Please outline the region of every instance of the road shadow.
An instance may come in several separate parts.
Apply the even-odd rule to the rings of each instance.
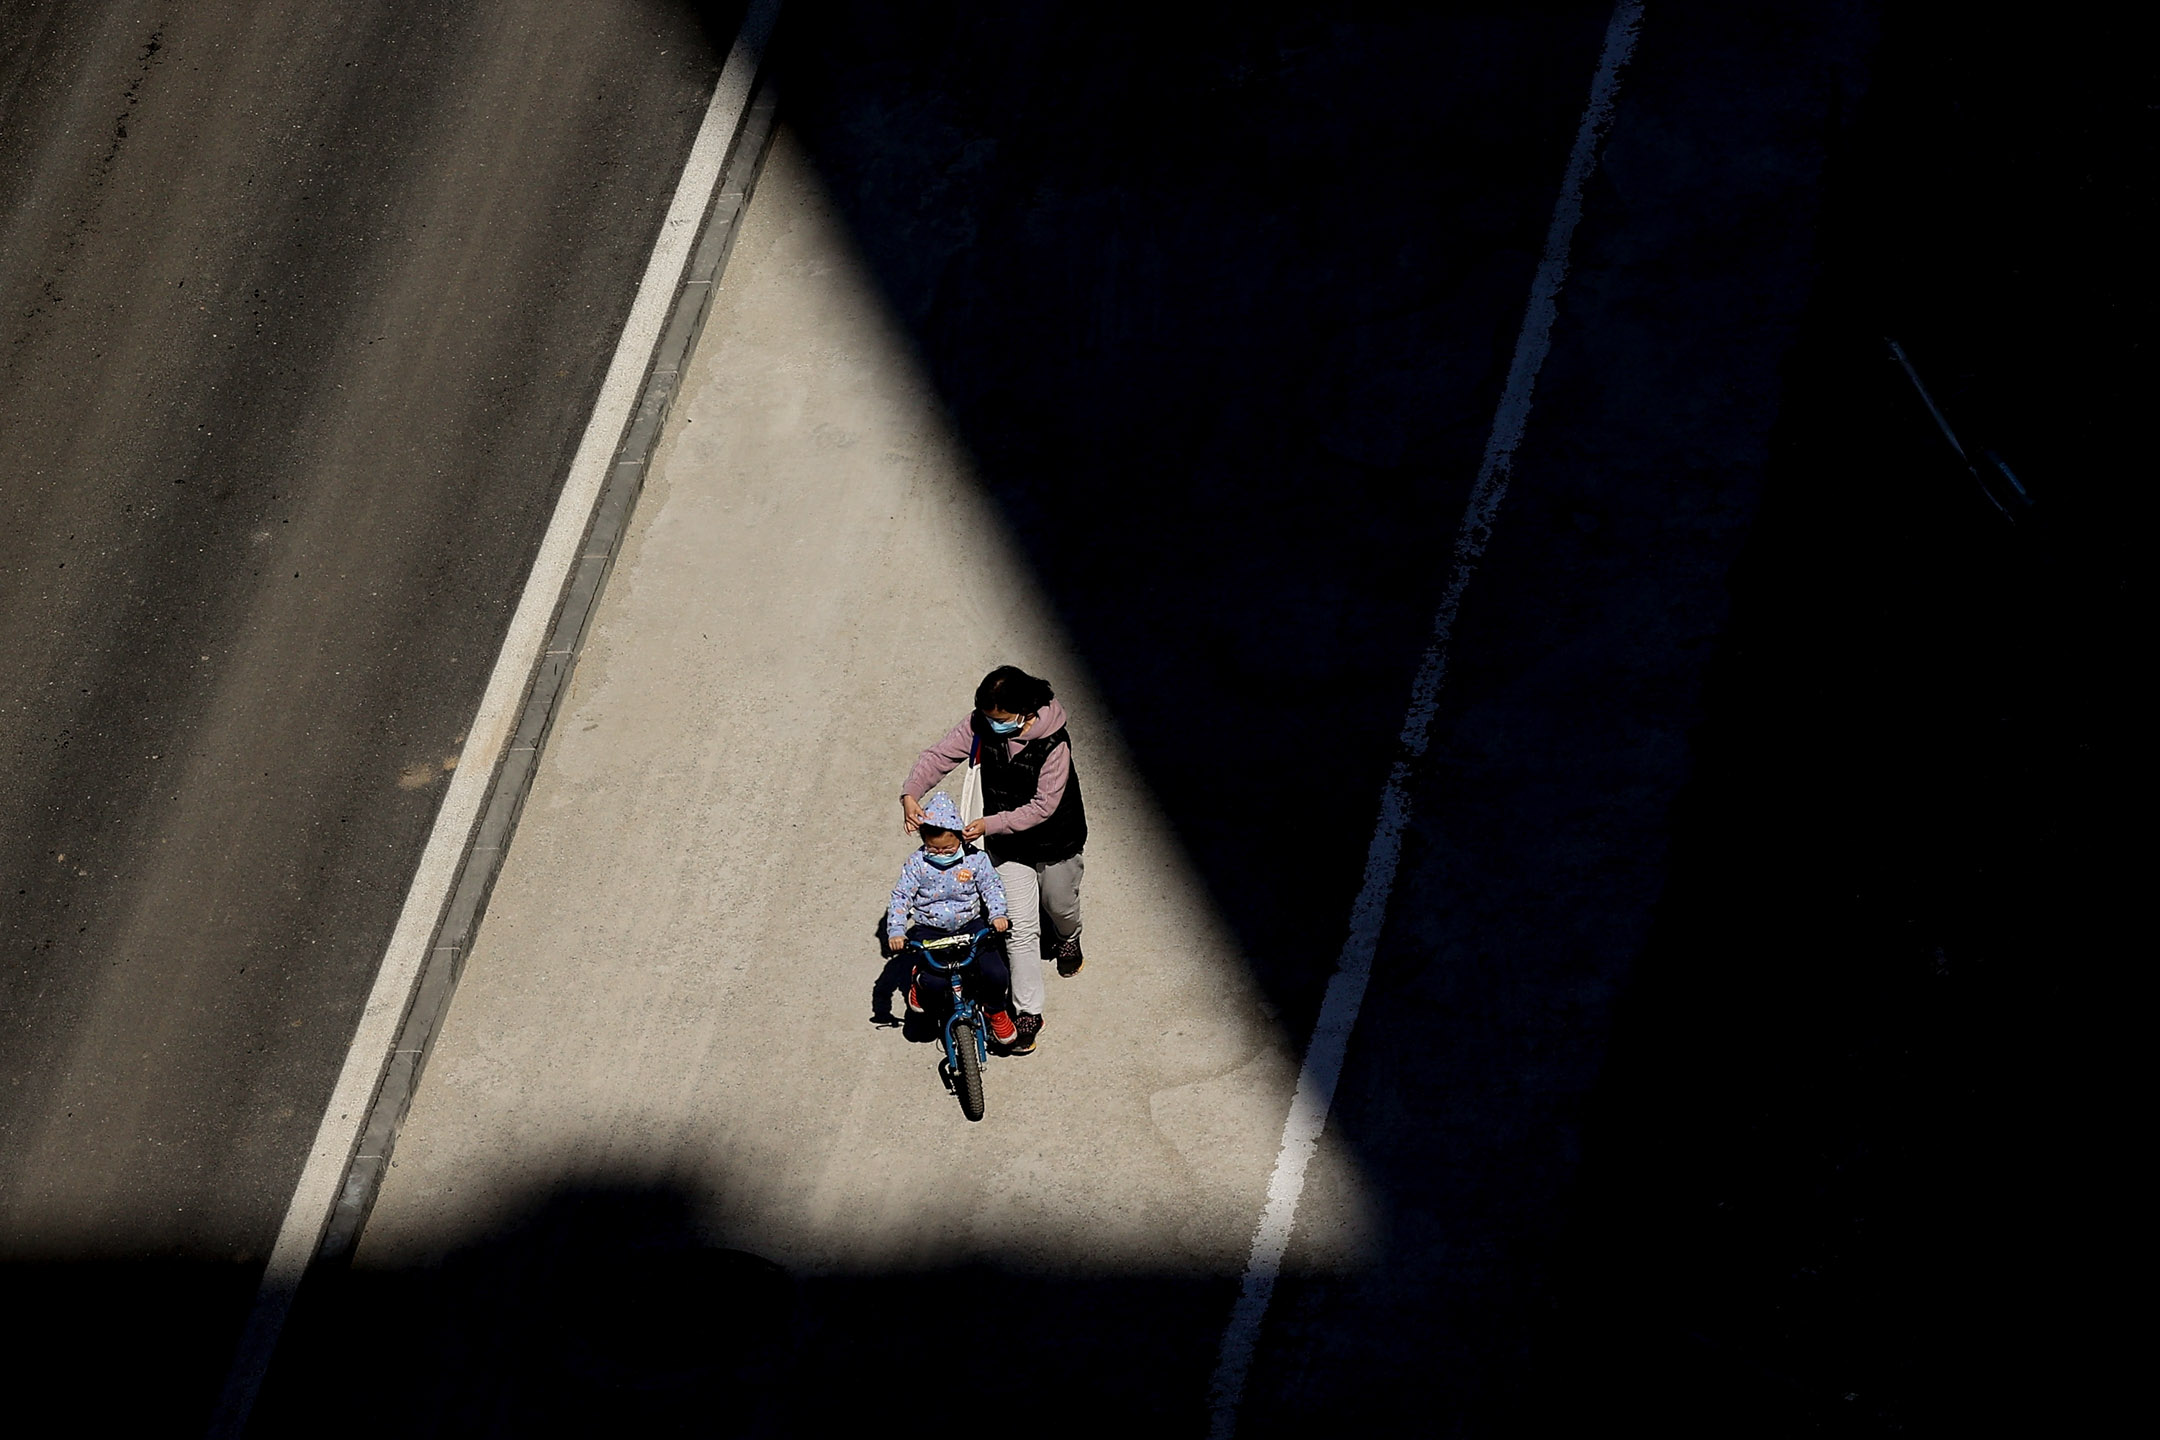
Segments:
[[[2088,39],[1890,5],[1731,13],[1670,4],[1650,10],[1613,153],[1592,183],[1568,306],[1591,335],[1541,387],[1526,472],[1470,600],[1374,991],[1336,1114],[1397,1252],[1469,1256],[1380,1323],[1352,1289],[1286,1287],[1277,1315],[1309,1358],[1251,1423],[1294,1430],[1334,1402],[1383,1418],[1419,1374],[1442,1391],[1437,1428],[1502,1431],[1537,1415],[1674,1417],[1675,1392],[1704,1432],[1916,1428],[1982,1411],[2033,1330],[2012,1295],[1959,1268],[1990,1233],[2031,1234],[2063,1147],[2041,1145],[2028,1183],[1989,1186],[1984,1167],[2072,1093],[1990,1059],[2025,1049],[2062,1067],[2075,1029],[2052,969],[2070,955],[2121,954],[2121,825],[2101,799],[2124,760],[2121,615],[2144,508],[2121,482],[2137,303],[2089,257],[2137,252],[2139,83],[2092,87]],[[1369,825],[1608,8],[1210,6],[1141,16],[1040,4],[1000,18],[829,3],[792,11],[780,58],[785,117],[812,157],[1135,762],[1291,1034],[1304,1034],[1340,944]],[[1893,332],[1934,376],[1943,407],[2050,492],[2012,524],[1956,458],[1884,349]],[[1774,197],[1828,157],[1829,241]],[[1867,109],[1856,74],[1881,22],[1889,35]],[[1744,370],[1773,377],[1754,431]],[[1310,845],[1293,814],[1356,838]]]
[[[181,1256],[157,1257],[122,1250],[114,1254],[62,1254],[43,1259],[11,1258],[0,1262],[0,1292],[8,1313],[0,1332],[0,1373],[27,1424],[36,1413],[61,1418],[77,1433],[101,1435],[195,1435],[207,1424],[261,1270],[257,1264]]]
[[[613,1433],[667,1436],[787,1436],[861,1426],[905,1438],[1010,1424],[1053,1436],[1087,1436],[1153,1414],[1166,1434],[1204,1428],[1200,1382],[1233,1280],[1209,1277],[1044,1275],[987,1263],[895,1264],[888,1273],[804,1273],[717,1242],[709,1229],[715,1199],[664,1186],[589,1184],[535,1196],[490,1233],[422,1268],[323,1274],[304,1297],[250,1435],[374,1435],[389,1415],[413,1435],[506,1436]],[[926,1257],[943,1249],[931,1216],[921,1237]]]
[[[853,234],[862,262],[916,350],[977,470],[1109,710],[1084,719],[1123,741],[1270,995],[1300,1025],[1332,965],[1363,855],[1360,841],[1305,849],[1297,887],[1280,884],[1283,806],[1322,810],[1348,836],[1368,826],[1504,366],[1608,9],[1602,5],[1384,7],[1354,16],[1298,5],[1194,7],[1141,13],[1045,3],[988,15],[952,5],[891,9],[818,1],[788,9],[776,53],[783,112]],[[961,709],[977,676],[942,678]]]
[[[1837,160],[1819,287],[1792,362],[1761,516],[1734,576],[1735,610],[1711,677],[1694,778],[1676,811],[1672,876],[1615,1027],[1613,1056],[1588,1110],[1584,1165],[1552,1263],[1529,1428],[1551,1433],[1624,1415],[1657,1416],[1661,1433],[1690,1435],[2076,1433],[2104,1427],[2130,1360],[2102,1305],[2131,1227],[2125,1105],[2138,1040],[2112,1003],[2144,948],[2129,909],[2139,889],[2120,782],[2134,752],[2131,654],[2151,498],[2122,480],[2142,384],[2140,300],[2129,277],[2089,262],[2149,238],[2149,171],[2134,159],[2151,85],[2094,63],[2108,37],[1962,18],[1951,38],[1925,7],[1891,7],[1867,107]],[[2021,477],[2025,502],[1986,474],[1991,449]],[[1885,340],[1896,336],[1930,390],[1925,399]]]
[[[989,20],[955,6],[891,13],[837,2],[790,10],[777,52],[784,122],[809,156],[1107,713],[1087,719],[1116,733],[1287,1033],[1303,1041],[1342,946],[1374,819],[1607,24],[1610,6],[1208,6],[1147,14],[1038,4]],[[1855,6],[1751,13],[1675,4],[1647,24],[1610,152],[1588,188],[1574,271],[1515,490],[1465,608],[1373,979],[1330,1126],[1352,1153],[1381,1266],[1288,1280],[1277,1293],[1245,1422],[1250,1435],[1385,1424],[1412,1412],[1438,1433],[1489,1434],[1519,1423],[1534,1386],[1529,1358],[1582,1137],[1582,1110],[1666,875],[1671,803],[1688,770],[1702,674],[1725,618],[1727,572],[1758,505],[1781,361],[1811,280],[1814,177],[1858,87],[1869,27]]]

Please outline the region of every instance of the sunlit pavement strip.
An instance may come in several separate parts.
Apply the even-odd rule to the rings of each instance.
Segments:
[[[887,1273],[974,1259],[1076,1274],[1240,1273],[1294,1081],[1295,1059],[1263,1014],[1246,968],[1150,800],[941,421],[935,397],[872,292],[798,148],[780,134],[461,987],[356,1258],[362,1268],[425,1263],[484,1236],[568,1183],[665,1184],[701,1197],[710,1237],[811,1273]],[[971,1126],[937,1079],[935,1050],[868,1023],[878,957],[868,933],[910,843],[898,833],[896,791],[916,750],[961,713],[981,672],[1007,660],[1049,675],[1069,705],[1089,799],[1088,970],[1052,986],[1040,1053],[990,1065],[986,1121]]]
[[[1510,481],[1513,458],[1527,423],[1537,376],[1545,360],[1586,182],[1613,110],[1621,74],[1632,52],[1643,12],[1640,0],[1620,0],[1609,23],[1599,64],[1569,157],[1500,402],[1451,557],[1451,571],[1414,686],[1397,755],[1384,791],[1347,937],[1305,1052],[1237,1301],[1224,1334],[1210,1392],[1211,1436],[1224,1440],[1235,1432],[1244,1390],[1267,1311],[1295,1225],[1308,1168],[1321,1141],[1351,1034],[1357,1021],[1395,881],[1409,809],[1410,767],[1425,753],[1463,593],[1484,554]]]

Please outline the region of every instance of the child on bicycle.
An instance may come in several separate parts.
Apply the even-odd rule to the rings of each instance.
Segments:
[[[991,928],[1001,934],[1009,928],[1005,896],[995,868],[986,855],[961,841],[962,822],[950,798],[939,792],[924,806],[918,834],[923,844],[905,861],[886,916],[887,945],[894,954],[903,950],[908,940],[925,941],[974,932],[987,914]],[[963,982],[984,1007],[990,1036],[1001,1044],[1010,1044],[1018,1033],[1006,1007],[1010,975],[1001,939],[984,939]],[[905,1000],[910,1011],[921,1012],[920,988],[925,985],[942,988],[943,978],[918,965]],[[956,960],[966,952],[955,947],[939,954]]]

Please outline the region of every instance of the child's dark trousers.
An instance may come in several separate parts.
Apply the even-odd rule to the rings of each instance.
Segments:
[[[1002,935],[993,931],[977,946],[974,961],[962,973],[967,995],[991,1010],[1006,1008],[1011,978]],[[907,952],[915,961],[916,992],[927,1013],[944,1014],[950,1004],[950,975],[932,969],[916,952]],[[936,940],[955,933],[971,933],[975,926],[956,932],[918,923],[908,928],[908,938],[917,941]],[[964,947],[955,946],[935,952],[941,960],[966,954]]]

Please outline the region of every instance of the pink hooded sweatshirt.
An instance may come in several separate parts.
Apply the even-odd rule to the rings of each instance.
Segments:
[[[1035,795],[1024,807],[984,816],[984,834],[989,836],[1027,830],[1045,821],[1061,804],[1071,771],[1070,745],[1059,746],[1043,762]],[[920,801],[943,777],[967,761],[974,738],[971,711],[917,759],[901,792]],[[1008,741],[1008,755],[1015,755],[1033,738],[1054,734],[1067,723],[1062,703],[1052,700],[1043,707],[1034,723]]]

